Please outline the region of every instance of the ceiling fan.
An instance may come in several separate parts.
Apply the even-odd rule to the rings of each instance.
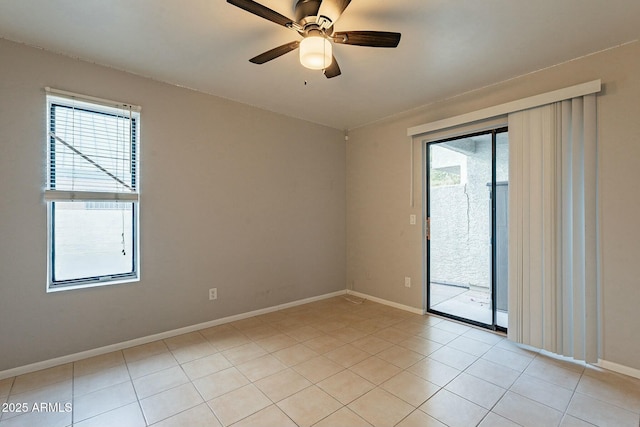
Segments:
[[[333,26],[352,0],[298,0],[294,7],[295,20],[286,17],[271,9],[252,0],[227,0],[227,2],[253,14],[297,32],[304,38],[300,41],[294,41],[275,48],[256,56],[248,61],[257,64],[263,64],[299,48],[301,65],[311,69],[322,70],[327,78],[332,78],[340,75],[341,71],[333,54],[331,42],[341,44],[373,47],[396,48],[401,38],[401,33],[378,31],[348,31],[334,32]]]

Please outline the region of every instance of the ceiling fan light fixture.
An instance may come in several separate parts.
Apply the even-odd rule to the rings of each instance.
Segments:
[[[327,38],[320,36],[308,36],[301,41],[299,46],[300,60],[301,64],[305,67],[314,70],[320,70],[325,69],[331,65],[332,59],[332,45]]]

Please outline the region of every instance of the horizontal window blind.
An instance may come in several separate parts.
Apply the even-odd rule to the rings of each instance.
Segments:
[[[49,200],[67,200],[82,199],[105,200],[137,200],[138,195],[137,158],[138,125],[139,115],[137,108],[123,104],[111,106],[83,101],[81,98],[49,94],[47,98],[49,115],[48,120],[48,182],[45,198]]]

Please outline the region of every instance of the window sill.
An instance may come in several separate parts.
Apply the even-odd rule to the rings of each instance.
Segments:
[[[104,281],[98,281],[68,285],[60,285],[52,287],[49,283],[46,288],[47,293],[53,293],[80,289],[100,287],[131,283],[139,282],[140,280],[139,276],[135,277],[116,280]]]

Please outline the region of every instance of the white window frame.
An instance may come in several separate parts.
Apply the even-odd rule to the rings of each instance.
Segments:
[[[140,107],[119,102],[48,88],[45,88],[47,113],[46,134],[47,159],[46,168],[47,183],[44,192],[44,199],[47,205],[47,292],[54,292],[75,289],[140,281],[139,209],[140,177]],[[125,114],[135,123],[135,130],[130,134],[135,138],[132,146],[135,171],[135,184],[130,191],[80,191],[58,190],[52,184],[51,143],[53,139],[66,145],[68,144],[52,132],[51,113],[52,104],[65,107],[81,108],[86,111],[117,116]],[[127,202],[132,203],[132,252],[133,271],[129,273],[108,275],[97,275],[92,277],[54,281],[54,208],[53,203],[58,202]],[[107,170],[103,172],[111,176]],[[95,164],[96,169],[101,167]]]

